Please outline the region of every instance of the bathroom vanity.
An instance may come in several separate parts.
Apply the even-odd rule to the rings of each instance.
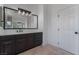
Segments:
[[[27,50],[28,50],[37,46],[43,45],[42,44],[42,39],[43,35],[42,37],[43,33],[42,32],[38,32],[36,31],[36,33],[30,33],[22,34],[18,33],[21,32],[26,33],[22,31],[29,29],[28,30],[32,29],[31,30],[38,30],[38,15],[32,14],[32,12],[24,9],[20,8],[15,9],[3,6],[4,7],[0,7],[0,27],[2,27],[4,32],[3,31],[4,35],[0,34],[3,36],[0,36],[0,55],[15,55]],[[8,31],[12,30],[10,31],[15,30],[16,30],[17,34],[13,35],[15,34],[11,34],[9,31],[10,35],[5,35],[5,31],[7,30]],[[17,31],[18,30],[20,31]]]
[[[9,35],[0,36],[0,55],[15,55],[27,50],[28,50],[35,47],[42,45],[42,41],[43,35],[42,37],[43,33],[42,32],[39,32],[35,33],[31,33],[23,34]]]

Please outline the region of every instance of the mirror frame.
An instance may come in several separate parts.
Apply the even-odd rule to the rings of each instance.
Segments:
[[[11,8],[7,7],[3,7],[3,20],[4,24],[3,22],[3,28],[6,29],[38,29],[38,15],[32,14],[32,15],[37,17],[37,27],[35,28],[6,28],[5,25],[5,9],[9,9],[14,11],[18,11],[18,10]]]

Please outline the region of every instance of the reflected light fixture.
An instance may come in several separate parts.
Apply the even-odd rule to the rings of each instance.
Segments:
[[[6,22],[8,23],[6,24],[11,25],[11,22],[9,21]]]

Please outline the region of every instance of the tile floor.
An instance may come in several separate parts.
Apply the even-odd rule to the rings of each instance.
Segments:
[[[21,53],[18,55],[72,55],[72,53],[70,53],[60,48],[50,45],[47,45],[43,46],[39,46],[29,50]]]

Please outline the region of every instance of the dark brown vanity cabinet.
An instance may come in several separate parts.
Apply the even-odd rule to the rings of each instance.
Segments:
[[[22,34],[12,35],[0,36],[0,55],[14,55],[19,53],[30,49],[34,47],[38,46],[42,44],[42,32],[38,32],[40,33],[36,33]]]

